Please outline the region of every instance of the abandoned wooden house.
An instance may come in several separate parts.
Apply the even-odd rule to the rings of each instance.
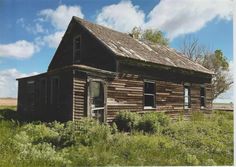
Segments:
[[[161,112],[202,111],[208,111],[212,109],[212,88],[211,81],[213,73],[199,64],[191,61],[173,49],[165,46],[153,45],[147,42],[134,39],[130,35],[113,30],[84,20],[77,17],[73,17],[62,39],[48,68],[47,72],[34,76],[18,79],[18,111],[25,117],[48,121],[53,120],[65,121],[70,120],[76,120],[82,117],[92,117],[104,122],[111,122],[119,111],[127,111],[143,113],[151,111]]]

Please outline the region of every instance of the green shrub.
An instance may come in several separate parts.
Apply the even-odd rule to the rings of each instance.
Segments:
[[[10,166],[14,167],[35,166],[45,167],[52,166],[124,166],[130,165],[149,166],[153,165],[158,166],[163,166],[167,165],[174,166],[199,165],[233,165],[233,155],[234,151],[233,144],[233,113],[214,112],[201,118],[185,121],[178,121],[170,123],[168,116],[158,113],[146,113],[142,117],[136,114],[139,118],[132,122],[137,122],[129,127],[135,130],[133,133],[121,133],[117,132],[116,123],[110,127],[105,124],[101,124],[94,120],[86,118],[74,122],[58,123],[59,122],[45,123],[36,122],[25,124],[20,124],[16,121],[0,119],[0,166]],[[139,126],[147,132],[153,134],[145,134],[137,130]]]
[[[166,115],[163,113],[153,112],[151,113],[145,113],[142,117],[138,123],[138,125],[136,127],[137,130],[149,133],[153,133],[160,132],[163,127],[167,127],[168,126],[170,122],[170,118]]]
[[[151,114],[145,114],[141,117],[143,118],[138,122],[138,124],[136,128],[137,130],[149,133],[153,133],[158,132],[158,131],[160,128],[160,124],[157,119],[156,116],[157,115]]]
[[[126,112],[121,112],[117,114],[114,120],[114,121],[116,124],[119,131],[131,132],[138,123],[140,119],[140,118],[139,114],[138,114],[134,112],[130,112],[124,111]]]
[[[191,117],[190,117],[192,121],[204,121],[204,113],[199,111],[195,111],[191,112]]]

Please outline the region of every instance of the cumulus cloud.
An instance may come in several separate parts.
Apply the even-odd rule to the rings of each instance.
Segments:
[[[161,0],[146,16],[143,12],[139,7],[132,4],[131,1],[121,1],[120,3],[107,6],[103,7],[100,13],[97,15],[96,22],[103,25],[123,32],[127,32],[131,31],[134,26],[139,26],[143,28],[147,28],[158,29],[162,31],[167,33],[167,37],[171,39],[171,40],[181,35],[195,32],[201,29],[209,22],[216,18],[221,19],[228,20],[232,19],[232,12],[233,0],[203,0],[205,1],[197,0],[180,0],[176,1],[170,0]]]
[[[0,97],[17,97],[17,83],[16,78],[19,78],[34,75],[38,74],[39,73],[35,72],[28,74],[22,73],[13,68],[14,69],[8,69],[0,71]]]
[[[143,11],[139,9],[139,6],[136,6],[131,3],[131,1],[121,1],[120,3],[107,6],[103,7],[100,13],[97,15],[96,20],[97,23],[123,32],[130,32],[134,26],[142,26],[144,23],[145,15]]]
[[[28,58],[32,56],[37,50],[38,52],[38,47],[33,43],[23,40],[19,40],[14,43],[4,44],[0,44],[0,57],[11,57],[21,59]]]
[[[56,28],[60,30],[65,30],[68,25],[72,17],[73,16],[77,16],[81,18],[84,18],[84,15],[81,10],[80,6],[73,6],[59,5],[55,10],[51,9],[46,9],[42,10],[39,12],[39,16],[43,17],[43,19],[50,21],[52,25]]]
[[[65,32],[63,31],[57,31],[57,32],[47,35],[36,37],[38,38],[34,38],[36,39],[34,40],[38,47],[49,46],[47,47],[53,48],[57,48],[59,44],[62,39],[63,36]]]
[[[64,34],[64,31],[58,31],[60,32],[56,32],[54,33],[43,37],[43,40],[49,47],[54,48],[58,47],[59,44]]]
[[[171,39],[183,34],[192,33],[197,31],[204,27],[207,23],[216,18],[228,20],[232,19],[232,12],[233,0],[206,0],[202,1],[198,0],[179,0],[174,2],[171,0],[162,0],[159,4],[154,7],[152,11],[148,15],[148,21],[145,26],[148,28],[157,28],[163,31],[167,32],[167,36]]]
[[[25,19],[24,18],[20,18],[15,22],[18,24],[20,24],[23,29],[24,29],[28,32],[33,34],[44,33],[48,31],[45,29],[44,28],[38,20],[36,21],[34,22],[36,23],[30,24],[26,23]]]

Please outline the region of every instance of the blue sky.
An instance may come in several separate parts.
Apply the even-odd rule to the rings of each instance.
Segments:
[[[95,23],[101,24],[123,32],[129,32],[135,26],[139,26],[144,29],[149,28],[158,29],[164,32],[166,36],[170,39],[170,46],[178,50],[186,35],[190,35],[198,38],[200,43],[208,47],[212,50],[221,49],[229,61],[233,61],[233,25],[231,13],[232,4],[232,0],[215,0],[213,4],[211,0],[200,1],[202,0],[180,0],[176,1],[166,0],[159,2],[159,0],[137,0],[133,1],[129,0],[78,0],[69,0],[65,1],[61,0],[41,0],[37,1],[27,0],[0,0],[0,19],[3,24],[0,27],[0,97],[4,97],[8,96],[15,97],[17,92],[15,78],[34,74],[38,73],[45,72],[53,56],[57,46],[72,16],[75,15]],[[230,92],[226,98],[230,99]]]

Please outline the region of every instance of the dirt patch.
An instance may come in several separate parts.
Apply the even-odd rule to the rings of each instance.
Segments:
[[[0,106],[16,106],[17,104],[17,99],[15,98],[0,98]]]

